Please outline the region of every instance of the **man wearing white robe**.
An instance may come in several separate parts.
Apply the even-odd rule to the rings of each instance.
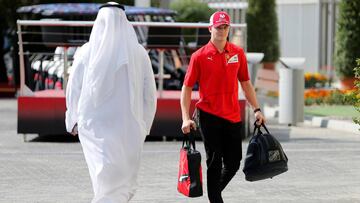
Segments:
[[[92,29],[89,42],[83,45],[76,53],[66,90],[66,125],[67,131],[73,134],[78,133],[90,174],[94,193],[93,203],[124,203],[129,201],[135,193],[137,176],[139,169],[142,149],[145,137],[149,134],[156,110],[156,88],[150,60],[146,51],[138,42],[135,31],[127,19],[125,13],[118,4],[110,4],[100,9]]]

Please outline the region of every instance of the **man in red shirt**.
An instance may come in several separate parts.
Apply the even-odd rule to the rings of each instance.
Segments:
[[[259,124],[266,121],[259,107],[254,89],[249,79],[246,56],[243,49],[227,41],[230,27],[230,17],[226,12],[218,11],[211,16],[209,30],[211,34],[211,39],[207,44],[192,54],[183,85],[181,94],[182,126],[182,130],[184,134],[189,133],[191,128],[195,129],[196,125],[189,115],[192,88],[198,81],[200,98],[196,105],[196,110],[199,121],[198,126],[203,139],[206,152],[208,197],[211,203],[223,203],[221,193],[239,169],[242,156],[241,126],[241,120],[238,96],[238,82],[240,81],[241,86],[248,102],[254,110],[255,116]]]

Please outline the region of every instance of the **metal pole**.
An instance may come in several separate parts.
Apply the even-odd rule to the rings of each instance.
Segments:
[[[18,43],[19,47],[19,51],[20,69],[20,96],[24,95],[25,79],[25,69],[23,45],[22,35],[21,26],[18,22],[17,26],[18,30],[18,38],[19,42]]]
[[[66,93],[66,89],[68,78],[67,69],[68,71],[68,58],[67,53],[68,47],[64,47],[64,65],[63,80],[63,87],[64,93]]]
[[[336,1],[332,0],[329,3],[329,14],[328,23],[329,27],[328,32],[328,47],[327,52],[328,50],[327,59],[327,75],[332,81],[332,73],[333,59],[334,41],[334,34],[335,28],[334,30],[335,20],[335,2]]]
[[[247,51],[247,27],[246,26],[242,28],[241,30],[243,30],[242,34],[243,32],[243,49],[246,53]]]
[[[323,46],[322,39],[323,41],[322,30],[323,32],[322,26],[323,28],[323,8],[324,4],[321,0],[318,5],[318,14],[319,19],[318,26],[318,67],[322,67],[324,65],[323,62],[322,58]]]
[[[64,21],[38,20],[18,20],[17,23],[23,26],[68,26],[75,27],[73,26],[89,27],[93,26],[94,22],[95,21]],[[133,21],[129,23],[134,26],[144,26],[165,27],[171,27],[192,28],[208,28],[209,24],[207,23],[199,23],[177,22],[170,22],[172,23],[166,22],[137,22]],[[246,27],[246,24],[232,24],[231,27],[234,28],[241,28]]]
[[[158,72],[159,76],[158,81],[158,85],[159,97],[162,98],[163,89],[164,73],[164,49],[159,49],[159,68]]]

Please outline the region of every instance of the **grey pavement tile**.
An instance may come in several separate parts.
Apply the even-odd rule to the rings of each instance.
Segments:
[[[289,171],[272,179],[256,182],[246,182],[241,169],[225,190],[223,194],[225,202],[230,203],[282,203],[314,203],[330,202],[349,203],[360,202],[360,135],[325,129],[316,128],[307,126],[289,127],[280,125],[274,120],[269,120],[270,131],[280,140],[289,159]],[[21,202],[38,202],[81,203],[90,202],[92,197],[92,191],[88,171],[79,142],[65,142],[55,139],[49,142],[49,138],[42,140],[33,135],[29,135],[30,142],[22,142],[22,136],[16,134],[16,100],[0,100],[0,203]],[[170,142],[145,142],[139,178],[139,187],[134,199],[130,202],[139,203],[207,203],[206,192],[206,174],[205,155],[202,142],[197,142],[197,149],[202,152],[203,158],[202,162],[204,178],[204,197],[191,199],[183,196],[177,192],[176,187],[179,153],[181,142],[172,141]],[[247,139],[243,143],[243,155],[246,151]]]

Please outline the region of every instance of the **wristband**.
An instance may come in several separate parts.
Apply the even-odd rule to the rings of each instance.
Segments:
[[[261,109],[260,108],[256,108],[254,111],[254,113],[259,112],[257,111],[261,112]]]

